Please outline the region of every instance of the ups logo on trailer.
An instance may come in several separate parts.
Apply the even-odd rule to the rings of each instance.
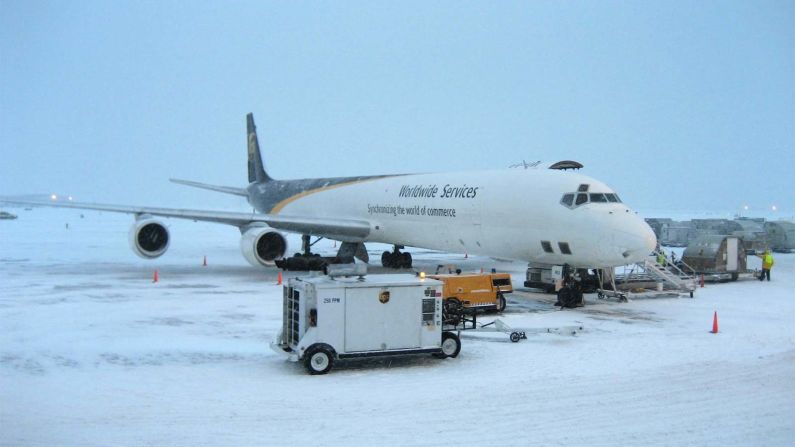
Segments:
[[[379,300],[380,302],[385,304],[386,303],[390,300],[390,292],[388,291],[381,291],[379,294]]]

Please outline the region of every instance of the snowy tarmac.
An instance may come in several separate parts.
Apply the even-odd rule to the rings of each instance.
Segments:
[[[301,365],[288,362],[267,347],[281,326],[282,300],[275,269],[259,270],[249,266],[240,255],[236,228],[168,219],[172,241],[169,253],[154,261],[139,260],[126,245],[130,216],[67,210],[12,210],[20,219],[0,222],[0,446],[228,445],[459,445],[463,444],[565,446],[795,445],[795,254],[777,254],[771,282],[746,281],[708,285],[690,298],[635,299],[628,303],[598,300],[589,294],[586,308],[559,311],[551,306],[554,297],[521,289],[525,264],[425,251],[415,252],[415,266],[430,272],[439,264],[453,264],[467,271],[493,268],[511,272],[519,292],[509,297],[509,307],[500,318],[514,327],[584,326],[579,336],[536,334],[516,344],[493,338],[465,338],[459,358],[440,360],[427,356],[339,363],[327,376],[308,376]],[[711,334],[713,311],[719,312],[720,334]],[[330,254],[331,243],[323,240],[315,247]],[[381,259],[377,244],[372,245],[370,259]],[[751,269],[759,266],[758,258],[748,259]],[[152,283],[153,270],[158,269],[159,283]],[[206,254],[209,266],[200,266]]]

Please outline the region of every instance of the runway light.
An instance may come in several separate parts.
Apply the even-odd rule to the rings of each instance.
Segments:
[[[56,198],[58,198],[56,194],[53,194],[49,197],[54,201],[58,199]]]
[[[68,196],[68,201],[72,201],[73,199],[73,197],[72,196]]]
[[[423,270],[421,273],[420,271],[420,279],[424,279],[426,278],[426,274]]]
[[[744,207],[744,211],[745,209],[746,211],[750,208],[749,207],[748,205],[744,205],[743,209]]]
[[[777,207],[778,206],[774,205],[771,207],[772,211],[777,211]]]

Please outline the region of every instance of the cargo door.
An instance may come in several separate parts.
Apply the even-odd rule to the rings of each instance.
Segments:
[[[474,252],[480,252],[485,243],[482,222],[482,201],[477,201],[469,199],[469,208],[472,218],[472,233],[469,240],[465,241],[468,247],[466,247]]]
[[[726,272],[733,272],[737,271],[738,265],[738,238],[727,238],[727,253]]]

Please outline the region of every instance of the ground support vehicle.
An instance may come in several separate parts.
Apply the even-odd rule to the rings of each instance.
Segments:
[[[495,310],[501,313],[506,307],[507,303],[505,295],[513,292],[510,274],[506,273],[473,273],[469,274],[440,274],[428,275],[428,277],[444,282],[443,296],[445,300],[457,300],[463,307],[482,310]]]
[[[543,290],[547,293],[555,293],[559,283],[562,279],[562,266],[546,266],[532,265],[527,267],[526,275],[526,279],[524,282],[524,287],[539,289]]]
[[[442,282],[406,274],[390,274],[351,277],[317,276],[291,278],[284,287],[282,330],[271,344],[271,348],[293,361],[302,361],[310,374],[324,374],[331,370],[336,360],[366,357],[417,354],[432,354],[440,358],[457,356],[462,345],[456,332],[442,330]]]
[[[526,271],[525,287],[540,289],[548,293],[555,293],[559,296],[556,305],[563,307],[580,307],[584,305],[582,294],[594,292],[601,288],[600,275],[604,277],[602,269],[587,269],[581,268],[575,269],[567,265],[557,266],[534,264],[530,264]]]

